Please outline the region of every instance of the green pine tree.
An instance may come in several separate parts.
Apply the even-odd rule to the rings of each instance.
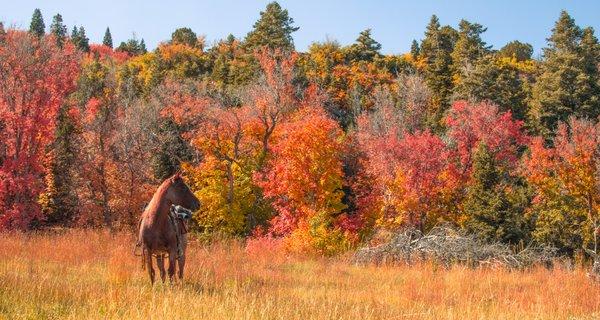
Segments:
[[[81,26],[78,28],[74,25],[71,36],[71,40],[75,47],[84,52],[89,52],[90,49],[89,44],[89,40],[85,34],[85,30],[83,26]]]
[[[594,119],[600,115],[600,95],[598,61],[599,47],[592,28],[581,29],[566,11],[562,11],[559,19],[556,23],[551,36],[548,40],[548,47],[543,50],[543,60],[540,74],[533,88],[532,116],[537,120],[541,133],[547,137],[551,137],[559,122],[565,121],[571,116]]]
[[[522,120],[526,120],[527,110],[527,106],[526,102],[527,96],[524,84],[519,70],[513,65],[499,63],[495,55],[491,54],[479,59],[471,69],[465,73],[464,78],[461,82],[455,89],[455,99],[461,99],[468,100],[475,103],[489,101],[499,106],[500,112],[510,111],[515,118]]]
[[[452,54],[453,70],[458,79],[462,79],[467,69],[474,64],[477,60],[488,52],[489,48],[481,38],[481,34],[488,29],[477,23],[472,23],[462,19],[459,24],[458,38],[455,44]]]
[[[177,29],[172,33],[171,40],[172,43],[177,43],[186,45],[191,47],[195,47],[198,43],[198,39],[196,33],[192,31],[192,29],[186,27],[184,28],[179,28]]]
[[[265,46],[271,49],[280,48],[286,50],[294,50],[292,34],[300,28],[293,26],[294,20],[289,16],[288,11],[284,9],[276,2],[272,2],[267,5],[265,11],[260,12],[260,18],[253,26],[253,30],[248,33],[245,39],[245,45],[250,51]]]
[[[50,26],[50,33],[53,34],[56,40],[57,45],[61,48],[63,47],[65,39],[66,39],[67,35],[67,29],[66,25],[64,25],[62,16],[60,14],[56,14],[53,18],[52,23]]]
[[[77,151],[77,127],[71,118],[68,113],[68,107],[64,106],[59,109],[57,120],[57,125],[55,133],[55,139],[52,145],[49,167],[49,171],[46,178],[46,191],[41,195],[40,200],[42,211],[45,215],[49,224],[67,226],[71,224],[77,213],[78,199],[76,194],[75,175],[75,163]]]
[[[6,29],[5,31],[3,22],[0,21],[0,44],[4,43],[6,35]]]
[[[482,239],[489,241],[499,241],[507,243],[517,243],[525,238],[527,228],[524,222],[523,213],[527,197],[524,195],[523,188],[511,183],[507,173],[499,167],[493,154],[484,143],[480,143],[474,155],[473,166],[471,181],[464,203],[464,212],[466,217],[465,228]]]
[[[420,55],[425,59],[426,65],[424,75],[426,82],[432,93],[432,105],[428,111],[427,118],[428,125],[433,131],[438,132],[443,130],[442,120],[445,112],[450,104],[450,100],[454,86],[452,68],[452,53],[459,34],[452,28],[448,26],[440,27],[438,18],[434,15],[426,29],[425,36],[421,44],[421,48]]]
[[[29,32],[34,35],[38,37],[44,36],[45,32],[45,24],[40,9],[36,8],[32,16]]]
[[[139,45],[141,55],[142,54],[143,54],[147,53],[147,49],[146,47],[145,40],[142,38]]]
[[[410,52],[413,59],[415,59],[419,56],[420,52],[420,48],[418,43],[417,41],[413,39],[411,46]]]
[[[158,151],[154,156],[152,161],[154,176],[156,179],[161,181],[168,177],[173,175],[180,167],[181,161],[191,161],[192,159],[190,155],[193,154],[190,150],[190,146],[181,136],[181,129],[176,123],[169,119],[165,119],[161,123],[158,129],[158,135],[160,138],[161,143]]]
[[[103,45],[104,45],[108,47],[113,48],[113,42],[111,33],[109,27],[107,27],[103,38]]]
[[[119,46],[118,46],[116,50],[126,52],[130,54],[131,55],[135,56],[143,54],[147,52],[144,40],[138,41],[136,36],[134,33],[133,37],[125,42],[121,42]]]
[[[366,29],[360,33],[354,44],[349,47],[347,56],[350,61],[373,61],[376,57],[380,56],[381,44],[374,40],[371,36],[371,29]]]
[[[531,59],[533,52],[533,48],[531,44],[525,43],[520,42],[515,40],[510,42],[500,49],[498,53],[501,57],[515,58],[518,62],[529,60]]]

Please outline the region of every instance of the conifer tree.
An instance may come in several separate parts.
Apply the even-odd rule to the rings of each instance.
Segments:
[[[85,34],[85,30],[83,26],[80,26],[78,29],[77,26],[74,26],[72,31],[71,38],[72,43],[80,50],[84,52],[89,52],[90,49],[89,44],[89,40]]]
[[[371,36],[371,29],[366,29],[360,33],[354,44],[349,47],[348,52],[348,57],[350,61],[373,61],[374,58],[380,55],[381,44],[374,40]]]
[[[52,23],[50,27],[50,33],[53,34],[56,40],[58,47],[62,48],[64,44],[64,42],[67,36],[67,29],[66,25],[64,25],[62,16],[60,14],[56,14],[53,18]]]
[[[103,38],[103,45],[104,45],[108,47],[113,48],[113,41],[111,33],[109,27],[107,27]]]
[[[6,31],[5,31],[3,22],[0,21],[0,44],[4,43],[6,35]]]
[[[453,91],[452,56],[453,49],[458,36],[457,31],[448,26],[441,27],[437,16],[433,15],[426,29],[425,36],[421,44],[420,53],[426,62],[425,74],[424,74],[426,82],[432,93],[432,105],[428,113],[427,119],[428,125],[434,131],[439,132],[443,129],[441,121],[446,110],[450,104],[450,99]]]
[[[538,78],[533,89],[533,104],[532,109],[533,115],[539,123],[541,133],[548,138],[552,135],[559,122],[565,121],[571,116],[594,119],[600,115],[600,93],[598,67],[598,43],[592,28],[581,29],[566,11],[562,11],[558,20],[555,24],[552,35],[548,40],[548,47],[543,49],[542,73]]]
[[[77,127],[71,118],[68,113],[68,107],[64,106],[60,108],[57,118],[57,126],[55,130],[55,137],[50,154],[48,167],[48,171],[46,177],[46,190],[40,197],[40,203],[48,224],[67,226],[72,223],[77,213],[78,199],[76,194],[75,171],[74,169],[77,151]]]
[[[415,59],[419,56],[420,52],[420,48],[418,43],[417,41],[413,39],[411,46],[411,51],[410,49],[411,56]]]
[[[527,43],[523,43],[519,41],[515,40],[508,43],[500,49],[498,53],[500,57],[514,58],[519,62],[525,61],[531,59],[533,52],[533,48],[531,44]]]
[[[458,37],[452,53],[453,71],[459,81],[463,77],[466,70],[465,69],[471,66],[481,57],[486,54],[489,48],[481,38],[481,34],[488,29],[477,23],[472,23],[463,19],[459,24]]]
[[[474,103],[489,101],[497,105],[501,112],[511,111],[514,118],[525,121],[527,113],[527,106],[526,102],[527,96],[522,78],[518,69],[512,64],[501,63],[495,55],[489,54],[476,62],[472,69],[465,73],[463,79],[455,89],[454,96],[456,100],[468,100]]]
[[[506,174],[499,166],[494,155],[484,143],[480,143],[474,155],[472,176],[471,181],[464,204],[464,210],[466,218],[465,226],[467,230],[488,241],[499,241],[509,243],[517,243],[524,238],[524,225],[522,215],[522,206],[518,206],[519,195],[510,195],[520,188],[511,186]]]
[[[276,2],[272,2],[267,5],[265,11],[260,12],[260,19],[253,25],[253,30],[248,33],[245,39],[245,47],[251,50],[257,49],[265,46],[272,49],[279,48],[286,50],[294,50],[292,34],[300,28],[293,26],[294,20],[289,16],[288,11],[284,9]]]
[[[45,25],[40,9],[36,8],[32,16],[29,32],[34,35],[38,37],[44,36],[45,32]]]
[[[177,43],[186,45],[191,47],[195,47],[197,45],[198,39],[196,33],[192,31],[192,29],[186,27],[184,28],[179,28],[177,29],[172,33],[171,40],[172,43]]]

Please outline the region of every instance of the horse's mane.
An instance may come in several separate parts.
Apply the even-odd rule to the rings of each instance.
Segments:
[[[162,211],[160,207],[164,205],[163,199],[168,190],[173,183],[173,178],[178,176],[177,174],[173,176],[166,179],[162,183],[154,194],[151,200],[147,206],[144,213],[145,216],[155,216]]]

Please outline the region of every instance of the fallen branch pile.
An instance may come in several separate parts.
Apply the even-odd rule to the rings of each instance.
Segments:
[[[359,249],[354,256],[355,263],[362,264],[373,263],[377,264],[386,263],[412,263],[416,261],[433,261],[448,267],[453,264],[463,264],[474,267],[487,265],[505,267],[513,269],[519,269],[538,264],[550,266],[557,256],[557,249],[530,246],[516,252],[510,245],[499,243],[489,243],[479,240],[471,235],[443,226],[434,228],[425,235],[414,229],[408,229],[395,235],[390,242],[378,246]]]

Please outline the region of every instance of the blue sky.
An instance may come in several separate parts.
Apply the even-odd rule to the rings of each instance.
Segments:
[[[600,31],[600,1],[554,1],[515,1],[511,0],[497,1],[459,1],[439,0],[387,1],[316,0],[290,1],[280,0],[280,4],[287,9],[300,30],[294,34],[295,43],[298,50],[305,50],[311,42],[334,38],[344,45],[353,42],[361,30],[372,27],[373,37],[382,44],[384,53],[399,53],[408,51],[413,38],[420,39],[423,35],[424,29],[432,14],[437,14],[442,24],[449,24],[456,27],[461,18],[480,23],[489,28],[483,37],[486,42],[497,48],[514,39],[531,43],[536,53],[540,52],[560,11],[565,8],[580,26],[591,26]],[[209,43],[225,37],[230,33],[238,37],[244,37],[269,1],[239,0],[233,1],[195,0],[108,0],[96,1],[74,0],[9,0],[2,0],[0,7],[0,21],[21,28],[27,28],[34,8],[41,8],[47,27],[55,13],[61,13],[70,30],[74,24],[83,25],[92,42],[100,42],[106,26],[110,26],[115,43],[125,40],[135,32],[139,38],[144,38],[149,48],[153,48],[161,41],[167,40],[174,29],[184,26],[191,27],[196,33],[205,35]]]

